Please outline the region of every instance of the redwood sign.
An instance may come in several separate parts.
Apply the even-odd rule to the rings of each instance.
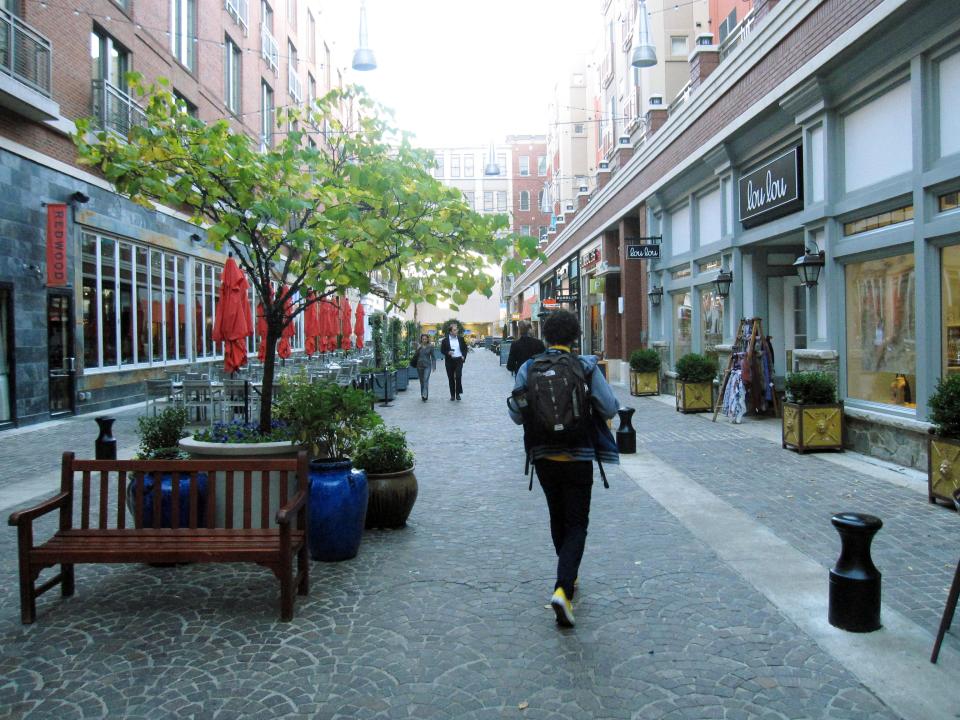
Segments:
[[[803,203],[800,147],[796,147],[768,161],[753,171],[741,177],[739,181],[739,218],[744,227],[751,227],[802,209]]]
[[[47,209],[47,285],[51,287],[61,287],[67,285],[67,204],[48,204]]]

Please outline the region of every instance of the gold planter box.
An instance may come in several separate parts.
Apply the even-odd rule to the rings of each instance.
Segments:
[[[960,488],[960,440],[944,437],[930,436],[928,440],[928,499],[932,504],[937,499],[942,500],[953,506],[952,494]]]
[[[659,384],[659,372],[637,372],[630,369],[630,395],[637,396],[657,395],[660,393]]]
[[[677,381],[676,388],[676,410],[684,413],[707,412],[713,411],[713,385],[712,381],[697,383],[690,383]]]
[[[811,450],[843,450],[843,403],[811,405],[803,405],[787,402],[783,404],[782,427],[782,447],[793,449],[801,453]]]

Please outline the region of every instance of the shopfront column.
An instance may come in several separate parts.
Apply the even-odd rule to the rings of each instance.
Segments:
[[[619,223],[619,257],[617,261],[621,269],[621,296],[623,300],[623,312],[620,316],[621,332],[623,348],[623,359],[628,359],[633,351],[639,349],[647,343],[649,330],[645,309],[648,301],[647,294],[647,260],[628,259],[626,248],[629,242],[638,243],[640,238],[646,235],[645,228],[646,209],[642,204],[636,211],[636,215],[627,216]]]

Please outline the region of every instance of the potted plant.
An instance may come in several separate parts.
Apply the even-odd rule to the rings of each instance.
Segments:
[[[368,486],[365,472],[352,467],[352,455],[357,444],[364,435],[383,422],[373,409],[370,395],[363,390],[331,383],[312,383],[295,379],[286,383],[276,413],[288,426],[293,437],[309,449],[313,458],[310,463],[310,483],[308,543],[311,557],[316,560],[333,561],[350,559],[358,553],[368,501]]]
[[[353,465],[366,471],[369,489],[369,497],[366,520],[366,528],[399,528],[404,526],[417,497],[418,486],[414,470],[414,456],[407,444],[405,433],[397,428],[378,427],[358,442],[353,455]]]
[[[953,502],[953,494],[960,489],[960,375],[951,375],[938,382],[928,401],[932,426],[928,440],[928,498],[931,503],[938,499],[949,503]]]
[[[787,374],[785,386],[787,396],[783,406],[782,421],[782,447],[794,449],[801,453],[811,450],[843,449],[843,403],[836,400],[836,381],[832,375],[821,371],[805,371]]]
[[[142,460],[171,460],[188,459],[189,455],[178,446],[179,441],[187,435],[185,428],[188,418],[187,409],[169,405],[156,415],[139,417],[137,431],[140,442],[135,458]],[[142,489],[138,490],[138,478],[131,473],[126,490],[127,505],[137,527],[152,527],[154,523],[154,485],[156,481],[152,473],[144,473],[142,484]],[[169,472],[160,477],[160,527],[171,528],[173,477]],[[206,524],[207,473],[197,473],[198,513],[197,521],[199,526]],[[190,492],[190,475],[184,472],[178,480],[179,498],[186,498]],[[189,503],[179,502],[178,522],[180,527],[189,527]],[[138,494],[140,495],[141,513],[136,512]]]
[[[659,394],[660,367],[661,363],[659,353],[653,348],[635,350],[630,356],[629,360],[630,368],[630,393],[635,396],[652,395]]]
[[[676,410],[684,413],[701,412],[710,412],[713,407],[713,380],[716,375],[717,368],[715,363],[705,356],[697,353],[688,353],[677,360],[676,367],[677,382],[676,387]]]

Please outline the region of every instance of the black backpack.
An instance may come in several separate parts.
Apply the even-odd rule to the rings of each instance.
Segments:
[[[571,353],[546,352],[532,358],[526,380],[526,390],[512,397],[522,415],[525,432],[525,443],[528,449],[536,445],[575,447],[595,447],[593,408],[590,390],[590,378],[585,373],[579,357]],[[597,457],[603,483],[608,486],[602,465]],[[527,464],[530,471],[530,457],[528,452]]]
[[[592,407],[589,384],[578,356],[569,353],[542,353],[534,358],[527,374],[526,393],[528,431],[534,444],[559,445],[570,447],[592,445]]]

